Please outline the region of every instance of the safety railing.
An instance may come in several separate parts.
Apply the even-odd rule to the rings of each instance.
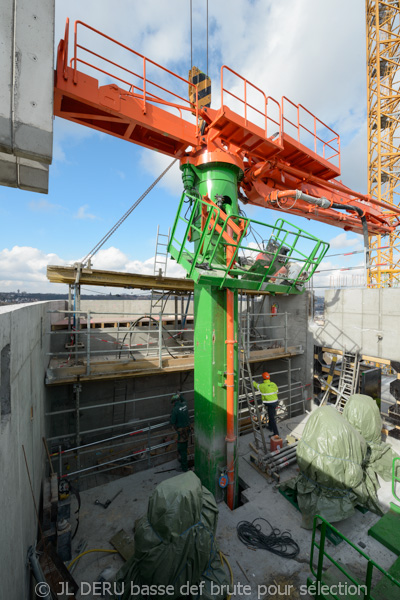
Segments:
[[[146,113],[148,103],[161,105],[165,108],[176,109],[182,119],[184,114],[188,116],[187,120],[193,121],[193,114],[198,125],[198,91],[196,85],[118,41],[78,19],[74,25],[74,43],[73,56],[70,60],[70,66],[73,70],[73,82],[77,82],[79,63],[110,79],[110,82],[116,82],[126,87],[126,94],[136,98],[142,101],[142,111]],[[118,56],[118,62],[105,57],[82,43],[78,37],[78,31],[82,28],[99,37],[102,42],[111,42],[119,53],[126,51],[131,59],[137,60],[141,70],[137,71],[122,65]],[[160,80],[171,78],[174,87],[181,86],[182,92],[180,93],[164,86],[149,78],[148,73],[150,68],[156,71]],[[64,77],[67,76],[66,68],[68,57],[68,40],[69,20],[67,19],[63,50]],[[193,90],[195,101],[191,102],[186,95],[188,88]]]
[[[242,108],[246,126],[249,122],[257,124],[259,123],[264,131],[265,137],[273,137],[276,144],[281,144],[281,107],[278,101],[271,97],[266,95],[262,90],[247,80],[242,76],[224,64],[221,68],[221,107],[224,106],[224,94],[236,101],[237,105]],[[243,95],[241,96],[224,86],[224,71],[228,72],[240,81],[243,86]],[[268,107],[268,103],[272,104],[275,108],[275,118],[269,114]],[[250,103],[249,96],[258,97],[258,108],[254,103]],[[249,113],[252,114],[253,119],[249,120]],[[257,100],[252,100],[252,102],[257,102]],[[269,128],[272,127],[272,132]]]
[[[70,442],[76,438],[76,433],[69,433],[47,438],[48,445],[51,449],[50,458],[58,472],[60,479],[76,477],[82,478],[133,465],[140,465],[146,461],[148,469],[154,466],[160,458],[176,453],[176,433],[171,430],[169,415],[164,414],[150,419],[137,420],[133,423],[127,423],[94,429],[80,432],[80,436],[85,438],[85,440],[106,430],[126,429],[123,433],[116,434],[93,441],[88,441],[77,446]],[[71,464],[78,455],[82,466],[71,469]],[[92,408],[85,406],[79,406],[80,411]],[[170,397],[171,393],[156,397],[161,399],[166,396]],[[193,408],[188,412],[193,421]],[[112,406],[112,404],[104,404],[103,409],[107,406]],[[155,452],[163,449],[161,455]],[[191,390],[184,395],[192,395]],[[146,398],[135,401],[149,400]]]
[[[282,100],[282,131],[288,133],[294,137],[291,133],[294,133],[299,143],[301,143],[329,162],[336,161],[340,171],[340,136],[327,125],[302,105],[297,103],[297,105],[283,95]],[[288,132],[284,125],[289,125],[292,129]],[[290,119],[288,115],[289,111],[294,115]],[[307,125],[304,123],[307,119]]]
[[[201,198],[183,193],[171,234],[169,251],[175,260],[185,268],[189,276],[197,282],[208,283],[216,286],[247,290],[261,290],[278,291],[284,293],[301,293],[304,289],[304,284],[310,279],[327,252],[329,244],[282,219],[278,219],[274,226],[238,215],[227,216],[217,205],[205,197]],[[247,235],[254,229],[258,230],[259,238],[264,242],[256,249],[245,241]],[[187,199],[191,205],[187,209]],[[227,265],[225,256],[229,256]]]
[[[375,569],[391,582],[394,587],[398,587],[400,596],[400,583],[358,547],[349,540],[339,531],[321,516],[317,515],[314,517],[310,560],[310,567],[312,575],[315,577],[315,581],[308,580],[308,583],[314,586],[319,591],[317,597],[322,599],[339,600],[344,596],[336,594],[333,588],[338,588],[324,580],[324,558],[345,576],[357,590],[359,595],[354,594],[354,597],[361,597],[362,592],[364,600],[375,600],[372,594],[372,585],[374,570]],[[346,570],[343,564],[335,560],[325,549],[325,545],[327,534],[327,530],[330,530],[366,560],[366,570],[364,582],[361,582]],[[317,549],[318,555],[316,561],[317,567],[315,570],[314,561],[314,555]],[[319,543],[316,539],[317,528],[320,529],[320,536]],[[327,590],[326,594],[320,590]]]
[[[93,363],[101,357],[107,356],[120,361],[134,361],[142,357],[141,353],[146,351],[146,357],[158,359],[158,366],[162,367],[163,360],[167,355],[173,358],[193,352],[193,339],[194,329],[187,326],[187,322],[193,322],[193,315],[186,315],[184,324],[179,327],[179,318],[176,313],[161,312],[151,317],[142,313],[127,313],[123,315],[119,313],[86,311],[76,310],[72,311],[49,311],[61,314],[66,317],[56,330],[51,330],[51,345],[52,351],[47,354],[51,357],[58,360],[57,369],[75,364],[84,363],[86,367],[86,375],[90,375]],[[61,351],[62,346],[67,349]]]
[[[400,471],[400,457],[396,456],[393,460],[392,465],[392,494],[395,500],[400,503],[400,497],[397,495],[396,490],[396,484],[399,483],[400,485],[400,477],[396,473],[398,466],[399,468],[399,473]],[[397,512],[400,512],[400,506],[393,503],[391,503],[391,509]]]

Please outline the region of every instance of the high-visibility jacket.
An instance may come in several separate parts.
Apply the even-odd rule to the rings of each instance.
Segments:
[[[273,382],[269,380],[264,380],[264,383],[259,384],[253,381],[254,387],[261,392],[262,398],[262,402],[266,403],[270,403],[278,401],[278,389],[277,385]]]

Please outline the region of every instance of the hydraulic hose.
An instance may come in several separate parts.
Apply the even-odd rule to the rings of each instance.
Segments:
[[[118,553],[118,551],[117,550],[107,549],[91,549],[83,552],[76,556],[71,562],[68,566],[68,570],[70,570],[74,563],[81,557],[89,553],[96,552],[114,553]]]
[[[219,553],[220,555],[221,563],[225,562],[228,568],[230,575],[230,583],[232,589],[233,587],[233,583],[234,581],[232,569],[230,564],[226,556],[220,551]],[[227,597],[227,600],[229,600],[231,599],[231,595],[230,593]]]
[[[352,210],[356,212],[360,216],[363,230],[364,246],[366,253],[366,259],[367,269],[369,266],[369,243],[368,226],[364,211],[359,207],[337,203],[332,203],[331,207],[340,210]]]

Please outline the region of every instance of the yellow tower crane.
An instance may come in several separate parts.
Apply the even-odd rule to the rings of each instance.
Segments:
[[[367,64],[368,110],[368,146],[369,194],[377,200],[386,202],[395,206],[400,206],[400,37],[400,0],[366,0]],[[394,287],[399,285],[400,277],[400,230],[395,230],[386,237],[380,235],[370,236],[370,258],[368,274],[368,285],[372,287]],[[398,220],[393,217],[392,222]]]

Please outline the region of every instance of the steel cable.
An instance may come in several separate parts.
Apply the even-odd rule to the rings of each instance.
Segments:
[[[149,193],[175,163],[178,159],[174,159],[172,162],[147,189],[140,197],[117,222],[103,237],[85,257],[82,261],[82,265],[85,265],[100,249],[108,240],[111,236],[127,218],[133,211]]]

